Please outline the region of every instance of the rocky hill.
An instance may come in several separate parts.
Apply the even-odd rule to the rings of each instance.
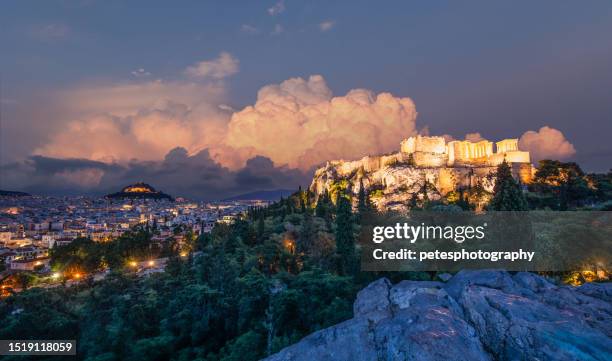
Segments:
[[[418,281],[404,281],[393,286],[385,277],[371,284],[359,293],[354,304],[354,318],[337,325],[317,332],[267,358],[266,361],[337,360],[576,360],[612,360],[612,284],[588,284],[575,288],[568,286],[556,286],[540,276],[529,273],[510,274],[503,271],[461,271],[446,282]]]
[[[427,194],[427,199],[436,200],[460,189],[472,189],[477,187],[487,192],[493,191],[494,183],[494,174],[498,164],[505,161],[510,165],[514,177],[525,183],[529,183],[535,170],[529,161],[529,153],[518,150],[516,138],[497,142],[497,153],[492,153],[492,143],[485,140],[475,143],[464,141],[453,141],[448,143],[441,137],[426,137],[418,136],[409,138],[402,142],[399,152],[383,155],[369,156],[353,161],[336,160],[327,162],[324,166],[316,170],[310,188],[315,195],[320,195],[326,191],[334,198],[337,191],[348,192],[356,195],[362,184],[370,196],[371,200],[380,210],[397,209],[402,210],[416,193],[422,198]]]
[[[169,195],[157,190],[150,185],[142,182],[139,182],[125,187],[119,192],[106,195],[105,197],[109,199],[145,199],[166,200],[173,201],[174,199]]]

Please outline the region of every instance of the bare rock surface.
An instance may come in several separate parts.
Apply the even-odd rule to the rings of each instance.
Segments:
[[[512,275],[504,271],[484,270],[480,271],[460,271],[446,282],[418,281],[403,281],[393,286],[386,278],[379,279],[360,291],[354,304],[354,317],[340,324],[319,331],[265,359],[269,361],[334,360],[612,360],[612,284],[589,284],[578,287],[557,286],[537,275],[523,272]]]

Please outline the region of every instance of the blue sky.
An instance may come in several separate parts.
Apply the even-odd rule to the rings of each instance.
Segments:
[[[61,1],[3,1],[0,5],[0,71],[3,103],[2,164],[27,157],[47,142],[63,121],[47,119],[41,115],[65,116],[49,98],[66,90],[98,84],[114,84],[159,79],[168,82],[188,81],[184,69],[198,62],[217,58],[224,51],[239,61],[239,72],[223,79],[223,102],[238,110],[257,101],[257,91],[267,84],[278,84],[289,78],[321,74],[334,95],[343,95],[355,88],[367,88],[375,93],[389,92],[398,97],[410,97],[416,104],[418,130],[427,127],[431,134],[449,134],[458,138],[475,131],[487,138],[519,137],[526,131],[548,126],[560,130],[577,151],[571,158],[590,170],[604,171],[612,166],[612,146],[608,140],[612,130],[612,1],[524,1],[502,2],[480,1],[186,1]]]

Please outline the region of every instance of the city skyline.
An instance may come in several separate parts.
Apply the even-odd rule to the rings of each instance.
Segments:
[[[462,4],[395,3],[377,7],[365,1],[346,3],[268,1],[232,6],[220,3],[193,3],[179,9],[154,2],[141,6],[123,2],[62,1],[40,4],[34,14],[26,2],[3,3],[1,40],[6,56],[0,57],[2,123],[0,137],[0,188],[55,195],[72,194],[103,195],[140,180],[177,195],[201,199],[218,199],[252,191],[308,187],[314,168],[331,159],[358,159],[365,155],[390,152],[403,139],[416,134],[444,135],[462,140],[519,138],[519,145],[532,153],[532,160],[550,158],[578,162],[586,171],[607,171],[612,163],[612,149],[606,139],[612,131],[609,89],[612,84],[612,47],[606,37],[611,31],[612,4],[600,1],[586,8],[572,3],[541,2],[506,5],[481,2]]]

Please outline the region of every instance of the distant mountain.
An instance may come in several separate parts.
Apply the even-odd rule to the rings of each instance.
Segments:
[[[227,201],[248,200],[253,200],[274,201],[278,200],[282,197],[286,197],[296,192],[296,190],[282,189],[276,190],[256,191],[237,195],[223,200]]]
[[[125,198],[130,199],[158,199],[156,200],[166,199],[171,201],[175,200],[171,196],[162,192],[157,190],[148,184],[141,182],[139,182],[125,187],[119,192],[106,195],[105,197],[111,199],[121,199]]]
[[[31,196],[31,194],[23,192],[13,191],[0,190],[0,196],[20,197],[24,197]]]

